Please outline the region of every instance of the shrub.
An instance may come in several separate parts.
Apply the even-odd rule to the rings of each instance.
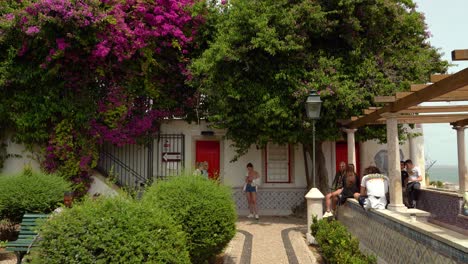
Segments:
[[[62,178],[56,175],[39,173],[34,173],[27,170],[21,174],[12,176],[0,176],[0,218],[8,218],[17,222],[21,220],[22,216],[25,212],[44,213],[48,213],[57,207],[63,201],[64,193],[70,189],[70,184]]]
[[[321,219],[319,222],[315,216],[311,228],[311,232],[317,241],[324,257],[326,258],[329,263],[346,264],[372,264],[377,263],[375,256],[368,256],[362,253],[359,249],[359,241],[349,233],[344,225],[335,220]]]
[[[36,254],[33,258],[33,263],[78,263],[82,264],[95,263],[191,263],[186,246],[185,233],[174,222],[168,214],[154,206],[145,205],[123,197],[114,197],[112,198],[100,198],[94,201],[87,198],[81,203],[54,216],[42,225],[40,233],[42,238]]]
[[[189,252],[192,263],[206,263],[208,259],[222,252],[222,251],[235,234],[235,222],[237,217],[231,191],[228,187],[220,185],[214,181],[205,179],[200,176],[179,176],[166,181],[158,182],[149,188],[143,197],[143,203],[156,204],[165,209],[170,213],[177,223],[181,224],[184,230],[187,234]]]
[[[438,188],[442,188],[444,187],[444,183],[440,181],[431,181],[430,184],[432,186],[434,186]]]

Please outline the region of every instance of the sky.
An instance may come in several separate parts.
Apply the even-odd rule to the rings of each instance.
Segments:
[[[431,34],[430,44],[439,49],[444,54],[443,58],[456,65],[450,67],[448,73],[454,73],[468,67],[468,61],[451,61],[451,51],[457,49],[468,49],[468,36],[467,32],[468,22],[468,15],[465,14],[468,9],[468,0],[415,0],[418,6],[417,10],[425,14],[426,19],[426,23]],[[448,124],[423,124],[424,141],[426,159],[436,161],[434,166],[457,165],[456,131]],[[468,128],[465,131],[465,140],[468,144]]]

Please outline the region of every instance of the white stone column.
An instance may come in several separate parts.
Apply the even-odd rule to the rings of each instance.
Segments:
[[[465,126],[458,126],[453,128],[456,129],[457,133],[457,140],[458,160],[458,164],[459,184],[459,192],[460,194],[464,194],[464,192],[468,191],[468,177],[466,160],[465,139]]]
[[[305,196],[305,197],[307,201],[307,232],[306,237],[309,244],[316,244],[315,238],[312,236],[310,227],[311,227],[313,216],[316,216],[318,220],[322,219],[323,217],[323,201],[325,197],[324,196],[320,191],[320,190],[316,188],[312,188]]]
[[[399,155],[398,124],[397,118],[398,114],[394,113],[390,113],[383,116],[386,120],[387,141],[388,167],[388,175],[390,182],[389,187],[390,203],[388,206],[388,210],[399,211],[405,211],[407,208],[403,204],[402,190],[401,183],[401,175]]]
[[[354,164],[355,168],[357,168],[356,159],[355,140],[355,132],[358,130],[356,129],[344,129],[344,130],[347,134],[347,140],[348,164]]]
[[[415,124],[414,130],[413,128],[411,132],[419,134],[421,135],[411,136],[409,138],[409,157],[413,162],[415,165],[419,167],[421,171],[422,181],[420,182],[422,187],[426,186],[425,168],[425,164],[424,141],[424,137],[422,136],[423,130],[421,124]]]

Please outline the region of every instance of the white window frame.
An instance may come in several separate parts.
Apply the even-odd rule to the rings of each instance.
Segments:
[[[265,183],[292,183],[291,176],[291,148],[289,144],[283,145],[274,144],[272,143],[268,143],[265,149],[264,153],[265,161],[264,165],[265,175]],[[283,170],[283,175],[278,176],[278,174],[270,173],[275,166],[278,170]],[[279,151],[281,153],[274,153],[274,149],[278,150],[279,147],[284,149]],[[283,169],[286,165],[286,170]],[[275,177],[272,176],[275,175]]]

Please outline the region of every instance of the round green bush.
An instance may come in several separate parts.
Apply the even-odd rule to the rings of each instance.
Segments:
[[[75,263],[83,264],[98,263],[190,263],[186,242],[185,235],[180,226],[176,225],[170,216],[162,210],[154,206],[145,205],[123,197],[101,198],[94,201],[89,199],[62,212],[53,216],[41,226],[41,240],[36,254],[33,258],[33,263],[61,264],[66,263],[70,264]]]
[[[49,213],[59,206],[62,201],[63,203],[64,192],[69,191],[71,188],[69,183],[61,177],[56,175],[50,174],[36,173],[27,170],[21,174],[11,176],[0,176],[0,218],[7,218],[16,221],[20,221],[24,212],[39,213]]]
[[[155,204],[169,212],[177,223],[181,224],[183,229],[187,234],[189,252],[192,263],[205,263],[212,257],[220,253],[234,236],[236,231],[235,223],[237,216],[230,188],[218,184],[214,181],[206,179],[200,176],[177,176],[170,180],[158,182],[149,188],[143,197],[143,203],[150,204]]]
[[[378,262],[375,256],[369,256],[362,253],[359,248],[359,241],[347,230],[345,226],[338,221],[334,220],[325,219],[318,220],[314,216],[311,228],[312,235],[315,237],[322,252],[323,257],[330,263],[355,264],[359,263],[366,264],[374,264]]]

